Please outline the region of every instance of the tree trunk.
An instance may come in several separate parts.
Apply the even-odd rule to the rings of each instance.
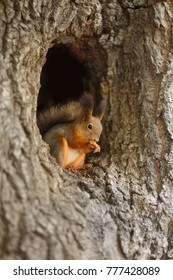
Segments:
[[[173,79],[173,57],[172,36],[173,4],[172,0],[164,1],[89,0],[38,1],[0,0],[1,37],[0,42],[0,144],[0,157],[1,161],[0,178],[0,259],[169,259],[173,258],[173,123]],[[82,61],[87,62],[92,73],[90,89],[107,98],[108,102],[103,124],[104,130],[101,141],[102,150],[99,157],[92,158],[95,166],[79,176],[60,167],[50,155],[48,146],[43,142],[38,129],[36,119],[37,100],[40,86],[40,76],[48,51],[51,47],[59,44],[67,46]],[[42,100],[50,97],[42,95]]]

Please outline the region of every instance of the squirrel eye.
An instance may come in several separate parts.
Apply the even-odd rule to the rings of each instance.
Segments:
[[[90,129],[91,130],[93,126],[90,122],[88,125],[88,129]]]

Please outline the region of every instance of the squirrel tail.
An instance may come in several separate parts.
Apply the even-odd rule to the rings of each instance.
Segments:
[[[69,101],[68,103],[64,104],[60,104],[44,111],[44,112],[38,114],[37,119],[37,124],[39,129],[42,136],[55,125],[59,124],[63,124],[78,121],[85,119],[91,116],[93,111],[93,102],[92,97],[88,94],[84,93],[79,100],[80,101]]]
[[[77,102],[69,102],[69,103],[62,105],[52,107],[49,109],[43,112],[38,114],[37,120],[37,124],[39,128],[41,135],[43,135],[56,124],[60,124],[73,122],[77,120],[82,113],[83,115],[81,103]]]

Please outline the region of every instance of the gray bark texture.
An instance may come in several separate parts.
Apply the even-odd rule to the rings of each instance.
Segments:
[[[173,31],[173,1],[121,0],[23,0],[0,0],[0,144],[0,259],[173,259],[173,253],[173,51],[172,35]],[[104,129],[101,141],[101,154],[91,159],[96,165],[80,176],[60,167],[50,155],[48,145],[43,142],[37,126],[36,117],[37,100],[40,86],[40,75],[49,48],[60,43],[67,45],[81,58],[85,57],[99,84],[100,94],[108,99],[108,103],[103,123]]]

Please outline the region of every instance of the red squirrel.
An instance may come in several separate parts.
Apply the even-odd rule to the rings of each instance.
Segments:
[[[106,102],[103,98],[98,104],[94,111],[94,104],[93,99],[91,95],[84,93],[78,101],[70,101],[66,104],[56,106],[49,109],[38,115],[38,125],[39,129],[44,141],[50,145],[50,151],[51,155],[55,157],[58,163],[63,167],[70,169],[82,169],[86,167],[93,166],[90,164],[84,164],[86,155],[91,152],[95,153],[100,152],[100,147],[97,143],[99,140],[102,130],[102,126],[101,121],[105,110]],[[93,117],[93,110],[95,115]]]

